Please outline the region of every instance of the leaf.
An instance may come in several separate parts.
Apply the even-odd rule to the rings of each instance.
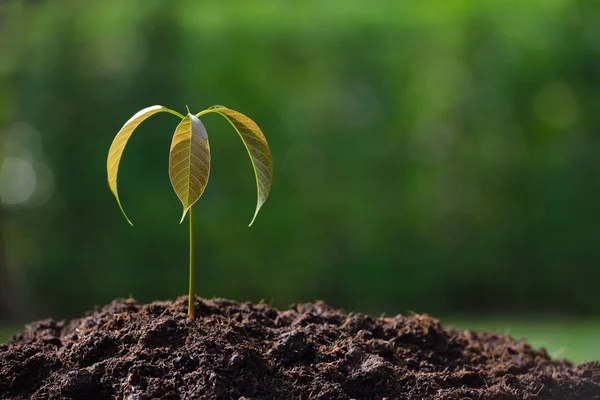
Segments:
[[[141,110],[128,120],[117,134],[114,139],[110,147],[107,160],[107,168],[108,182],[110,189],[114,195],[122,212],[129,224],[133,225],[122,207],[119,196],[117,186],[117,178],[119,166],[123,152],[127,143],[133,132],[144,120],[153,115],[160,112],[168,112],[178,114],[160,105],[155,105]]]
[[[177,127],[173,136],[170,152],[169,169],[170,178],[173,188],[183,205],[183,214],[180,223],[184,220],[187,212],[192,206],[201,196],[207,184],[210,170],[210,149],[206,129],[200,120],[192,114],[187,114]]]
[[[258,195],[257,204],[254,215],[249,225],[252,225],[260,209],[265,202],[269,194],[271,188],[273,177],[273,170],[271,153],[266,138],[256,123],[246,116],[234,110],[221,106],[214,106],[205,111],[218,113],[227,119],[235,129],[244,143],[249,155],[254,169],[257,185],[257,193]]]

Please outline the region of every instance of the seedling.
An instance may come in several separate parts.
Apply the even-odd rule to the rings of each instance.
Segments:
[[[133,226],[122,206],[117,189],[117,178],[120,161],[127,142],[136,128],[149,117],[160,112],[167,112],[182,119],[175,130],[172,140],[169,157],[169,173],[172,186],[183,206],[183,212],[180,223],[189,215],[189,235],[190,241],[188,318],[194,320],[194,287],[195,277],[193,221],[193,206],[203,193],[208,181],[210,169],[210,148],[206,129],[199,118],[207,113],[216,113],[228,120],[239,135],[247,150],[251,160],[256,178],[258,197],[256,208],[249,226],[253,224],[260,209],[268,197],[272,182],[273,171],[271,154],[266,138],[256,123],[246,116],[234,110],[221,106],[213,106],[195,115],[188,112],[186,116],[162,106],[156,105],[141,110],[128,120],[114,138],[108,153],[107,166],[108,183],[126,220]]]

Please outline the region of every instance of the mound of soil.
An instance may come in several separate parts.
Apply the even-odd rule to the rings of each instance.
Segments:
[[[107,306],[70,321],[46,320],[35,322],[0,346],[0,398],[5,399],[213,399],[576,399],[600,399],[600,362],[586,363],[576,367],[565,361],[552,361],[544,350],[534,350],[523,340],[516,341],[505,335],[472,331],[444,330],[438,320],[422,315],[400,316],[376,319],[360,314],[345,314],[322,303],[296,305],[286,311],[277,311],[264,304],[239,303],[225,299],[196,300],[196,320],[191,321],[186,318],[187,298],[182,297],[173,302],[157,302],[141,306],[133,300],[119,299]]]

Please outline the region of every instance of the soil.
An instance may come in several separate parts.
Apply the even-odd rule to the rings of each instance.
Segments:
[[[118,299],[109,305],[87,313],[84,317],[68,321],[43,320],[31,324],[0,347],[0,399],[11,399],[279,399],[600,399],[600,361],[575,366],[564,360],[552,361],[544,349],[533,349],[523,340],[514,340],[503,334],[443,329],[438,320],[422,315],[398,316],[391,318],[373,318],[360,314],[345,314],[322,303],[296,305],[287,310],[277,311],[264,304],[239,303],[226,299],[196,300],[196,321],[187,320],[187,297],[182,297],[173,302],[156,302],[143,306],[130,299]]]

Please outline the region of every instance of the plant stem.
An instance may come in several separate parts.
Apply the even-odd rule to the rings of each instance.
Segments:
[[[190,241],[189,276],[189,288],[188,311],[188,318],[192,321],[195,317],[194,312],[194,308],[195,288],[195,277],[194,254],[194,246],[193,223],[193,206],[189,210],[189,233]]]

